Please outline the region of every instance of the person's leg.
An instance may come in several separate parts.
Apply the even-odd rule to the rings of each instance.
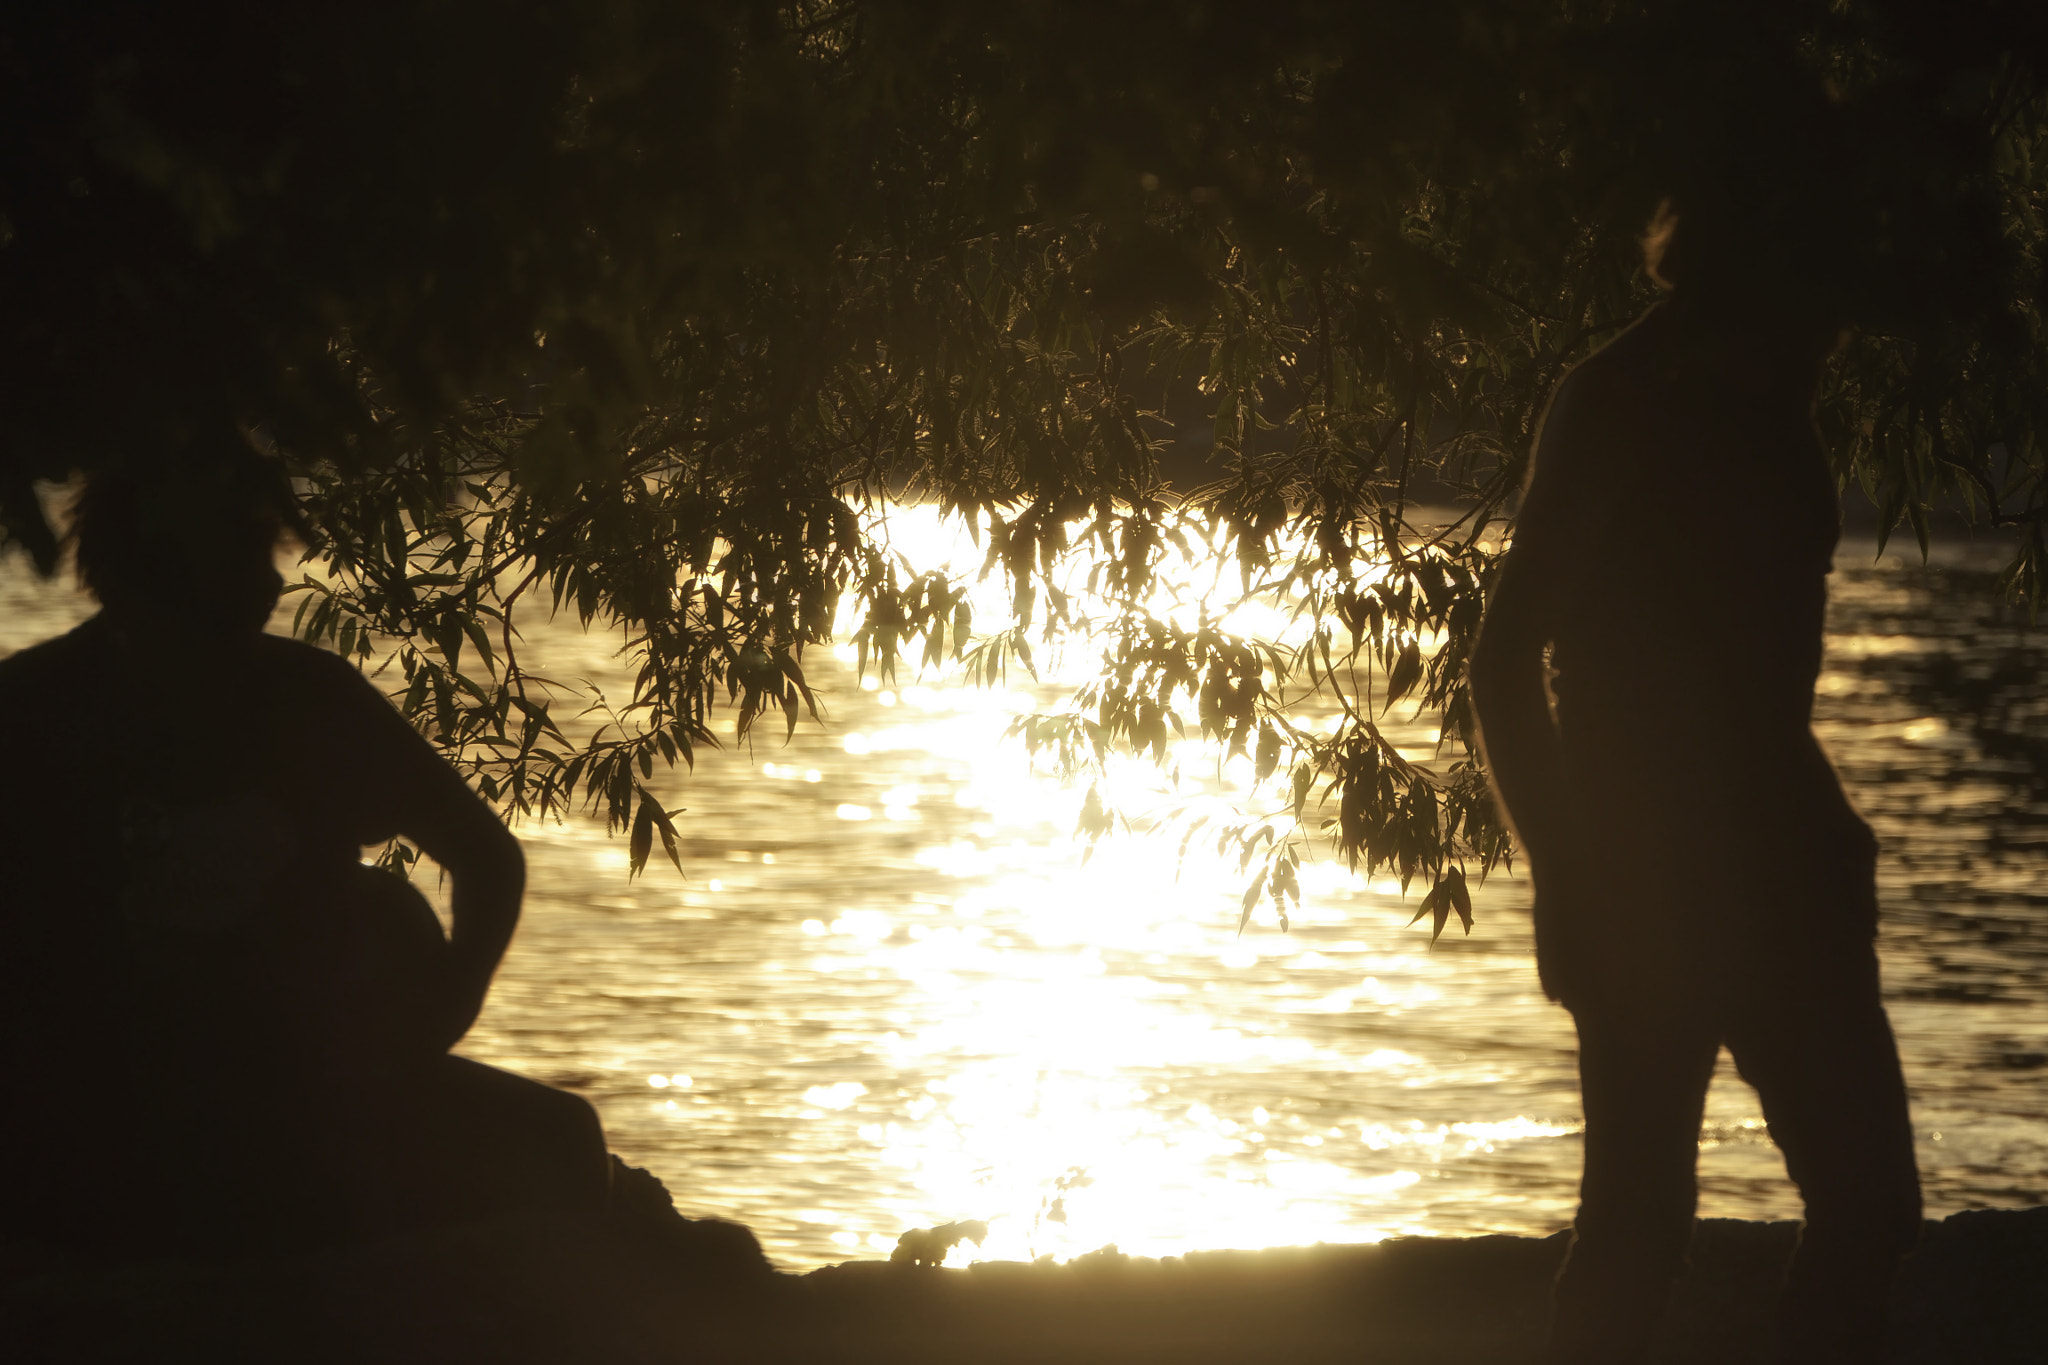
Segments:
[[[1686,1255],[1693,1225],[1697,1145],[1704,1100],[1719,1044],[1709,1022],[1686,1012],[1581,1008],[1575,1014],[1586,1130],[1582,1197],[1571,1251],[1557,1283],[1550,1355],[1552,1362],[1626,1362],[1642,1360]]]
[[[1853,1362],[1877,1359],[1887,1297],[1898,1264],[1919,1236],[1921,1203],[1906,1093],[1894,1041],[1881,1003],[1875,953],[1867,940],[1846,942],[1826,951],[1797,952],[1777,970],[1770,970],[1730,1028],[1729,1045],[1742,1075],[1758,1092],[1770,1130],[1805,1201],[1806,1223],[1785,1287],[1781,1310],[1782,1348],[1788,1360]]]

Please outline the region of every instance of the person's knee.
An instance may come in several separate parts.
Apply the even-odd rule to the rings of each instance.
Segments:
[[[565,1141],[580,1149],[597,1153],[601,1158],[606,1152],[606,1141],[600,1116],[593,1105],[583,1097],[564,1091],[555,1091],[560,1100],[558,1119]]]
[[[588,1101],[574,1093],[535,1084],[532,1091],[522,1097],[526,1117],[523,1126],[551,1150],[564,1157],[580,1157],[602,1161],[606,1152],[606,1142],[599,1114]]]
[[[486,1148],[500,1153],[499,1167],[541,1202],[601,1204],[609,1185],[608,1151],[602,1124],[595,1108],[582,1097],[523,1076],[473,1064],[447,1067],[449,1106],[462,1117],[461,1128]]]
[[[553,1145],[604,1147],[603,1127],[594,1107],[581,1096],[511,1072],[452,1057],[445,1060],[438,1087],[460,1111],[490,1118],[485,1121],[500,1125],[512,1125],[528,1133],[544,1135]]]
[[[544,1129],[564,1198],[579,1204],[600,1206],[607,1200],[610,1183],[610,1157],[602,1124],[596,1109],[586,1100],[567,1091],[550,1090]]]

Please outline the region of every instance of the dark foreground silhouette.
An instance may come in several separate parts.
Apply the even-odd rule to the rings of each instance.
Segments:
[[[216,487],[108,477],[89,490],[77,528],[79,569],[104,609],[79,629],[0,661],[0,712],[10,735],[0,803],[0,862],[8,886],[0,926],[0,1069],[10,1089],[0,1140],[0,1236],[84,1254],[221,1258],[338,1245],[530,1209],[604,1210],[611,1170],[596,1115],[580,1098],[446,1053],[475,1018],[519,912],[524,870],[517,844],[488,808],[347,662],[315,648],[261,633],[281,587],[271,561],[289,499],[248,456]],[[359,862],[363,849],[403,836],[441,864],[452,881],[452,934],[410,886]]]
[[[669,1365],[681,1361],[872,1362],[876,1365],[1074,1365],[1237,1365],[1268,1360],[1296,1365],[1500,1365],[1539,1358],[1566,1238],[1405,1239],[1373,1246],[1205,1253],[1158,1261],[1101,1253],[1061,1267],[996,1262],[961,1272],[873,1260],[796,1276],[769,1275],[735,1250],[647,1237],[594,1214],[560,1211],[511,1216],[342,1252],[221,1268],[164,1263],[108,1269],[18,1266],[0,1291],[0,1357],[24,1365],[204,1361],[211,1365],[288,1361],[319,1365]],[[2048,1334],[2048,1209],[1961,1215],[1928,1227],[1894,1294],[1879,1360],[1894,1365],[2033,1365]],[[1773,1300],[1798,1237],[1798,1225],[1707,1221],[1692,1235],[1692,1269],[1645,1356],[1660,1365],[1753,1365],[1771,1359]]]
[[[1694,1165],[1704,1096],[1722,1045],[1757,1092],[1808,1216],[1786,1289],[1782,1327],[1788,1360],[1874,1359],[1888,1282],[1919,1227],[1920,1203],[1904,1084],[1878,987],[1873,834],[1849,804],[1809,725],[1838,518],[1836,491],[1812,419],[1815,384],[1833,335],[1824,311],[1801,312],[1796,297],[1680,278],[1674,295],[1561,382],[1544,422],[1530,487],[1470,671],[1490,767],[1535,879],[1537,954],[1545,988],[1574,1014],[1588,1130],[1577,1242],[1557,1287],[1556,1361],[1637,1360],[1682,1269],[1695,1205]]]

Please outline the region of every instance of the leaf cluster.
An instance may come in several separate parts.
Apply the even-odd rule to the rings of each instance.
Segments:
[[[1320,839],[1357,870],[1423,881],[1435,930],[1471,911],[1467,881],[1511,854],[1478,765],[1464,670],[1545,399],[1561,374],[1654,301],[1636,239],[1660,199],[1719,232],[1756,295],[1807,288],[1855,331],[1827,374],[1820,419],[1841,474],[1922,539],[1945,499],[2020,533],[2010,587],[2038,599],[2044,550],[2042,315],[2048,25],[2025,5],[1528,0],[980,5],[961,0],[697,0],[581,6],[385,3],[329,13],[218,1],[161,15],[120,5],[0,21],[6,161],[0,179],[0,456],[5,533],[52,560],[31,481],[130,461],[205,462],[225,432],[252,432],[292,468],[319,534],[296,625],[388,677],[406,712],[512,813],[550,815],[587,802],[627,834],[636,871],[676,830],[649,783],[721,735],[819,714],[804,657],[848,617],[863,669],[958,663],[985,682],[1058,642],[1095,641],[1101,669],[1064,710],[1020,723],[1026,744],[1080,773],[1124,751],[1171,763],[1184,737],[1248,758],[1273,810],[1205,826],[1284,919],[1305,850]],[[517,622],[540,608],[616,633],[635,666],[631,695],[562,711],[574,687],[525,668]],[[928,501],[970,528],[1011,604],[1007,621],[974,621],[967,585],[887,549],[888,508]],[[1168,600],[1190,568],[1290,617],[1293,643],[1234,634],[1223,611]],[[1437,722],[1432,753],[1396,743],[1393,709]],[[1117,823],[1092,790],[1083,833]]]

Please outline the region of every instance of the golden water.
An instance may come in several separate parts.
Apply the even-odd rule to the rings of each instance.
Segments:
[[[1235,934],[1238,881],[1219,863],[1175,860],[1175,840],[1113,837],[1085,864],[1072,836],[1080,796],[1000,739],[1011,714],[1061,696],[1057,681],[980,691],[942,678],[857,679],[850,660],[819,650],[809,663],[830,715],[791,738],[708,754],[661,789],[684,814],[685,878],[663,865],[629,882],[624,845],[590,819],[522,827],[532,874],[525,921],[466,1053],[580,1091],[599,1105],[616,1151],[662,1176],[687,1211],[742,1219],[790,1267],[885,1254],[904,1229],[968,1217],[991,1221],[983,1257],[1067,1256],[1113,1242],[1132,1254],[1486,1231],[1551,1232],[1569,1221],[1580,1156],[1569,1022],[1536,991],[1522,884],[1499,877],[1478,891],[1476,932],[1431,948],[1392,884],[1363,882],[1327,860],[1304,869],[1305,906],[1287,933],[1263,919]],[[1819,728],[1884,842],[1887,989],[1913,1089],[1930,1213],[2041,1202],[2048,1180],[2048,727],[2038,679],[2048,637],[2001,615],[1981,574],[1921,570],[1849,545],[1839,559]],[[1751,1095],[1724,1067],[1710,1099],[1701,1160],[1703,1214],[1770,1219],[1798,1212]],[[0,573],[0,654],[67,627],[90,606],[9,562]],[[527,631],[546,672],[621,686],[612,640],[541,622]],[[1118,769],[1118,790],[1131,803],[1227,798],[1242,775],[1191,748],[1177,795],[1151,769]]]

